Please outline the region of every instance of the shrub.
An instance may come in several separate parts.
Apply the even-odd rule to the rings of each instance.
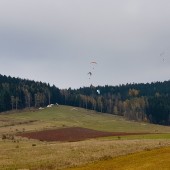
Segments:
[[[7,139],[7,137],[4,133],[2,136],[3,141],[5,139]]]

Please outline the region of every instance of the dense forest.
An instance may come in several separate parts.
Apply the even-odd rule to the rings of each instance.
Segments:
[[[106,112],[112,114],[123,116],[128,119],[132,120],[141,121],[145,121],[153,123],[166,125],[170,125],[170,81],[149,83],[143,84],[130,84],[115,86],[99,86],[95,87],[91,85],[90,87],[84,87],[77,89],[60,89],[55,86],[51,86],[45,83],[32,81],[24,79],[8,77],[6,76],[0,75],[0,113],[8,110],[28,108],[34,107],[37,108],[41,107],[45,107],[50,104],[54,104],[56,103],[65,105],[69,105],[77,107],[82,107],[88,109],[95,110],[99,112]]]
[[[166,81],[164,82],[158,82],[150,83],[142,84],[144,83],[138,84],[130,84],[115,86],[99,86],[95,87],[91,85],[91,87],[85,87],[77,89],[60,90],[62,98],[61,100],[63,104],[75,106],[95,110],[101,112],[106,112],[112,114],[123,116],[129,120],[144,121],[150,122],[152,123],[166,125],[170,125],[170,81]]]
[[[37,108],[46,106],[52,103],[55,103],[60,102],[61,97],[60,94],[60,90],[54,86],[50,86],[50,85],[45,83],[32,81],[24,79],[16,78],[9,77],[0,75],[0,112],[6,111],[8,110],[28,108],[35,107]]]

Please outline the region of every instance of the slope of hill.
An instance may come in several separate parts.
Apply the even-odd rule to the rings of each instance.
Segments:
[[[15,128],[22,132],[22,127],[27,131],[35,131],[34,125],[36,125],[36,130],[40,130],[52,128],[73,127],[79,127],[88,128],[96,130],[100,130],[110,132],[139,132],[162,133],[170,133],[170,127],[168,126],[155,125],[153,124],[141,122],[130,121],[121,116],[118,116],[105,113],[101,113],[90,110],[88,110],[81,108],[77,108],[70,106],[65,106],[61,105],[59,106],[54,106],[50,108],[45,108],[42,110],[36,109],[32,110],[14,111],[0,115],[1,121],[1,130],[6,127],[10,127],[14,130]],[[16,126],[13,128],[14,124]]]
[[[127,119],[141,121],[145,121],[157,124],[170,125],[170,81],[166,81],[164,82],[157,82],[149,84],[150,83],[144,84],[129,84],[117,86],[100,86],[96,87],[92,86],[90,87],[86,87],[75,90],[70,89],[62,91],[62,102],[69,105],[82,107],[94,110],[101,112],[105,112],[126,117]]]
[[[145,150],[150,150],[159,147],[170,146],[170,127],[151,124],[147,123],[128,121],[122,117],[104,113],[103,114],[90,110],[68,106],[58,105],[60,106],[55,106],[41,110],[36,109],[32,110],[13,111],[0,115],[0,149],[1,153],[0,158],[0,169],[43,169],[54,170],[83,165],[102,160],[111,159],[118,156]],[[21,133],[36,132],[52,129],[52,130],[59,129],[67,129],[70,127],[78,127],[107,132],[131,132],[135,133],[148,132],[151,134],[141,134],[135,135],[102,137],[93,139],[86,139],[85,141],[67,142],[49,142],[19,137]]]
[[[111,86],[85,87],[77,89],[59,89],[53,85],[53,87],[45,83],[32,81],[18,78],[14,78],[0,75],[0,112],[17,109],[29,108],[33,107],[37,108],[41,107],[45,107],[49,104],[53,103],[54,104],[56,103],[78,107],[80,107],[105,113],[109,113],[115,115],[123,116],[127,119],[132,120],[149,122],[157,124],[168,125],[170,124],[170,81],[141,84],[130,84],[115,86]]]

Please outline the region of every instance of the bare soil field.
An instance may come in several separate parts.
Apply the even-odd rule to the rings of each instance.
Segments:
[[[35,139],[42,141],[65,141],[70,142],[81,141],[86,139],[102,137],[115,136],[120,136],[133,135],[148,134],[146,133],[134,133],[116,132],[106,132],[89,129],[85,128],[77,127],[70,127],[72,128],[67,128],[48,130],[35,132],[23,133],[18,134],[17,136],[26,137],[26,138]]]

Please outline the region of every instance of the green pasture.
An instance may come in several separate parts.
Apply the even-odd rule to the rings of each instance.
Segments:
[[[80,108],[75,108],[68,106],[61,106],[57,107],[55,106],[51,108],[46,108],[43,110],[39,110],[27,111],[17,112],[6,114],[0,115],[0,132],[4,130],[4,128],[8,130],[12,129],[14,131],[31,131],[47,129],[54,128],[73,127],[82,127],[87,128],[104,131],[119,132],[138,132],[161,133],[170,133],[170,127],[150,124],[146,122],[140,122],[130,121],[126,120],[122,117],[104,113],[98,113],[93,111],[87,110]]]

